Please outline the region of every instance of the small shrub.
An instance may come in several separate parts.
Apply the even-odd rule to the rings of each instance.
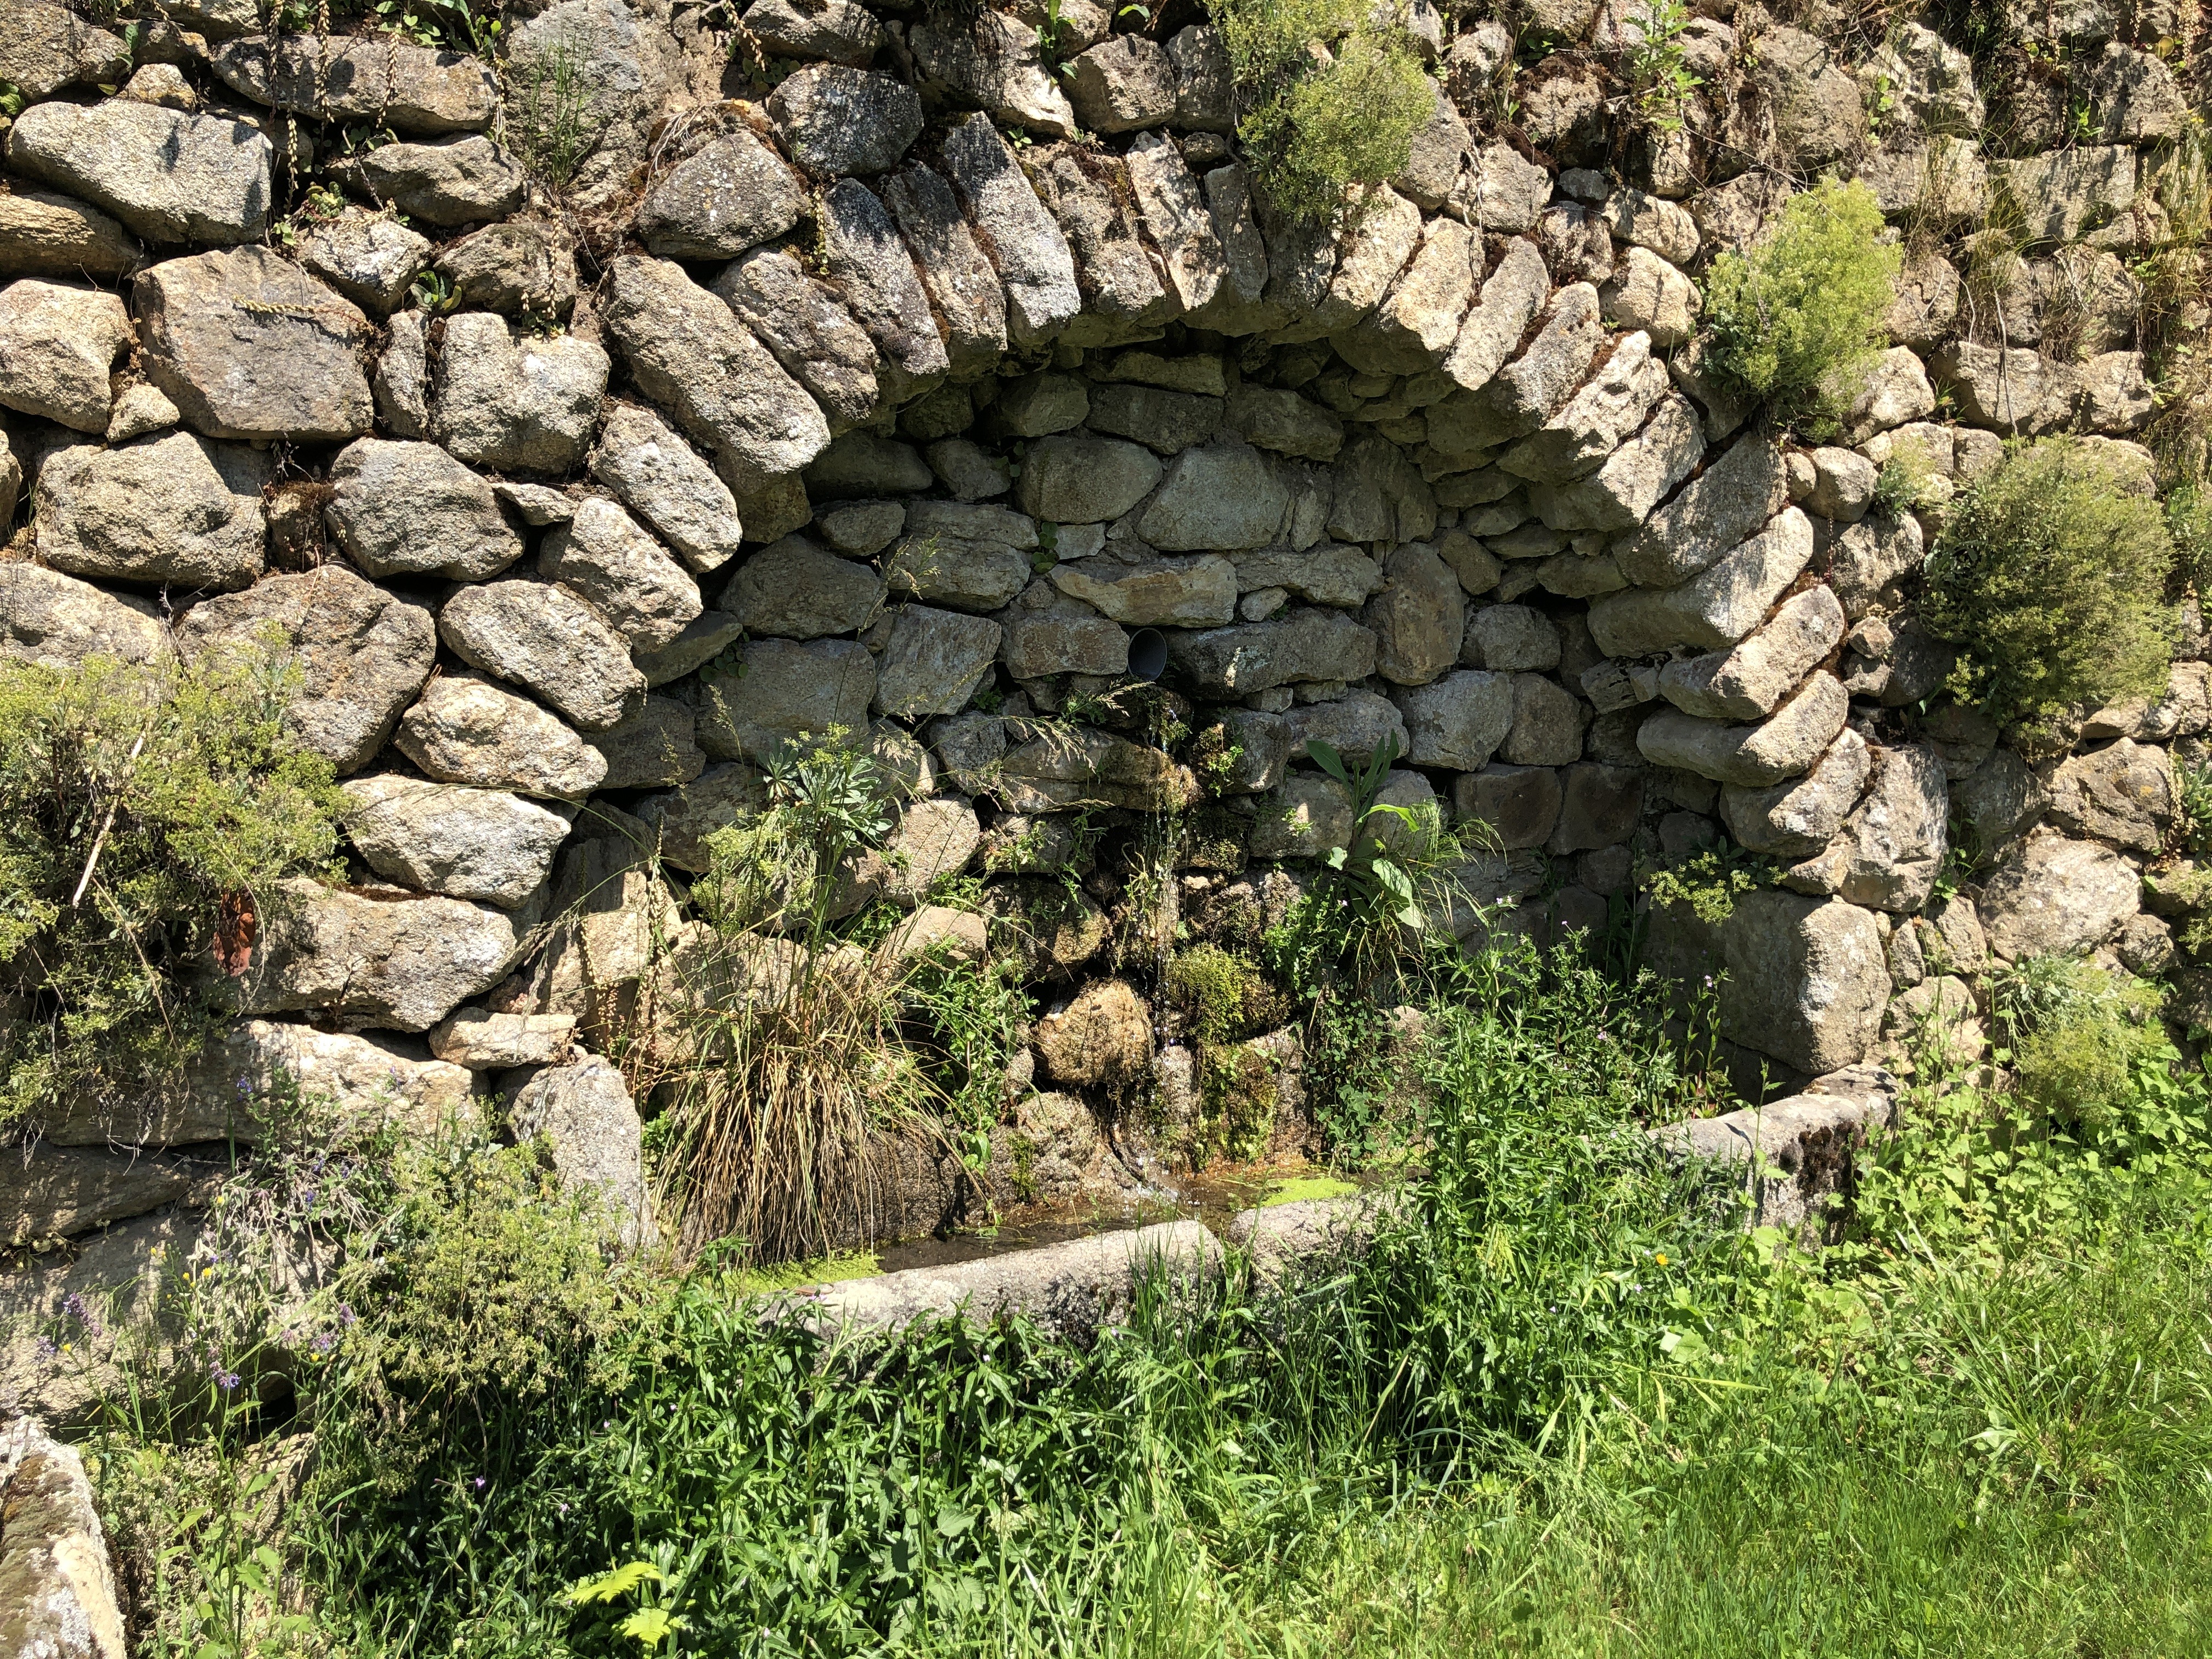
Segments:
[[[2172,537],[2156,501],[2130,491],[2126,475],[2090,447],[2068,439],[2012,446],[1998,465],[1954,501],[1928,563],[1923,619],[1933,633],[1962,647],[1950,689],[2001,721],[2038,727],[2078,702],[2100,706],[2130,697],[2155,696],[2165,688],[2177,629],[2172,610],[2162,600],[2175,553]]]
[[[2137,1071],[2171,1046],[2155,1016],[2161,999],[2156,987],[2131,978],[2114,976],[2082,960],[2031,956],[2001,977],[1994,1000],[2000,1028],[2011,1043],[2018,1098],[2046,1122],[2077,1130],[2100,1131],[2120,1121],[2137,1098]]]
[[[2212,495],[2203,485],[2191,484],[2174,489],[2166,500],[2166,525],[2174,549],[2173,571],[2176,587],[2204,601],[2212,601]]]
[[[111,1097],[184,1066],[233,1008],[228,979],[210,970],[217,963],[243,972],[265,895],[279,879],[325,867],[335,850],[337,800],[327,761],[301,750],[284,729],[284,712],[298,672],[265,646],[195,664],[129,665],[96,657],[71,670],[0,662],[0,1121],[80,1091]]]
[[[1777,228],[1747,253],[1724,252],[1715,258],[1705,283],[1705,311],[1711,329],[1715,367],[1723,378],[1752,396],[1771,398],[1784,415],[1825,427],[1850,404],[1883,337],[1883,320],[1893,301],[1901,254],[1876,240],[1884,227],[1881,207],[1866,185],[1826,180],[1787,202]]]
[[[1211,9],[1232,64],[1243,115],[1239,127],[1259,189],[1287,219],[1321,222],[1338,209],[1349,188],[1379,184],[1403,172],[1410,162],[1412,137],[1433,112],[1432,95],[1409,37],[1395,17],[1378,18],[1370,0],[1212,0]],[[1334,42],[1325,54],[1313,48]]]

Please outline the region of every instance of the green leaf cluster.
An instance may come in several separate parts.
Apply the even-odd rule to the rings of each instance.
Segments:
[[[1951,689],[1999,720],[2032,727],[2047,724],[2075,703],[2101,706],[2130,697],[2156,696],[2165,687],[2179,625],[2164,597],[2175,553],[2168,526],[2156,501],[2140,492],[2127,470],[2083,441],[2056,439],[2010,447],[2000,464],[1954,501],[1928,562],[1923,619],[1934,634],[1962,647]]]
[[[1412,138],[1434,111],[1433,96],[1410,37],[1396,16],[1366,0],[1212,0],[1210,8],[1231,60],[1243,112],[1239,127],[1257,186],[1284,218],[1308,222],[1325,222],[1353,187],[1379,185],[1402,173],[1410,163]]]
[[[1744,252],[1725,252],[1715,258],[1706,279],[1704,307],[1711,331],[1711,362],[1722,380],[1753,397],[1773,399],[1784,417],[1826,427],[1849,408],[1884,337],[1884,319],[1894,300],[1901,254],[1877,240],[1885,221],[1874,193],[1863,183],[1826,179],[1789,200],[1773,232]]]
[[[75,668],[0,661],[0,1121],[67,1097],[115,1097],[186,1065],[230,1010],[229,981],[215,969],[212,946],[227,916],[240,951],[279,880],[325,867],[335,852],[337,797],[328,761],[299,748],[283,718],[299,672],[264,641],[246,651],[185,664],[168,659],[142,665],[93,656]]]

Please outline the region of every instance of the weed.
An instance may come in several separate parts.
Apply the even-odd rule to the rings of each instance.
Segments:
[[[592,93],[586,78],[586,54],[575,41],[565,36],[551,41],[541,53],[532,55],[520,70],[512,71],[501,131],[501,138],[534,178],[556,194],[566,189],[597,142],[591,129]]]
[[[2067,439],[2009,445],[2001,463],[1954,500],[1928,562],[1923,618],[1932,633],[1962,647],[1950,689],[2001,721],[2035,727],[2081,702],[2101,706],[2131,697],[2157,696],[2165,689],[2178,623],[2163,597],[2173,562],[2173,541],[2156,501],[2132,492],[2125,475],[2091,447]]]
[[[1830,430],[1856,397],[1883,336],[1883,320],[1894,301],[1900,254],[1878,240],[1885,222],[1879,204],[1866,185],[1826,179],[1789,200],[1774,230],[1745,253],[1724,252],[1715,258],[1705,279],[1705,306],[1716,371],[1741,391],[1755,398],[1771,398],[1784,418],[1808,422],[1808,431]]]

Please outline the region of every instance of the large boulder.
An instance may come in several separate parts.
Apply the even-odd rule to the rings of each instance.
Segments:
[[[572,333],[544,337],[516,328],[505,318],[492,313],[468,313],[448,319],[431,402],[432,431],[461,460],[494,469],[564,474],[574,468],[590,441],[611,364],[601,346]]]
[[[83,432],[103,434],[109,422],[111,406],[110,373],[116,356],[131,343],[131,327],[120,300],[112,294],[78,286],[25,279],[0,289],[0,404]]]
[[[1659,675],[1659,689],[1667,700],[1686,713],[1716,720],[1758,720],[1768,715],[1814,665],[1828,656],[1843,637],[1845,623],[1844,608],[1830,588],[1817,586],[1784,602],[1759,629],[1732,649],[1669,662]]]
[[[754,249],[726,268],[713,289],[823,408],[835,428],[842,431],[869,420],[882,398],[875,342],[826,283],[810,275],[797,258],[784,249]]]
[[[135,238],[111,216],[93,207],[56,192],[19,187],[0,198],[0,274],[110,280],[139,264],[143,255]]]
[[[1682,586],[1665,588],[1634,587],[1598,598],[1591,605],[1588,622],[1594,641],[1607,655],[1624,658],[1649,655],[1683,646],[1708,650],[1732,646],[1750,633],[1812,559],[1815,538],[1810,522],[1801,511],[1792,508]]]
[[[1007,143],[988,116],[978,115],[951,124],[942,143],[940,155],[955,191],[971,222],[982,232],[982,245],[1005,289],[1008,339],[1014,347],[1027,349],[1049,342],[1083,309],[1073,254],[1064,236],[1028,181]]]
[[[253,1145],[272,1131],[271,1110],[297,1094],[326,1101],[345,1133],[371,1134],[389,1123],[425,1135],[470,1109],[473,1085],[463,1068],[420,1055],[404,1039],[322,1030],[303,1024],[246,1019],[210,1041],[178,1077],[123,1097],[79,1097],[35,1120],[40,1139],[58,1146],[163,1147],[223,1140]]]
[[[1460,580],[1429,544],[1417,543],[1395,548],[1382,562],[1383,586],[1366,604],[1360,618],[1376,637],[1376,672],[1396,684],[1419,685],[1437,678],[1458,660],[1464,635],[1465,604]]]
[[[352,779],[341,787],[349,804],[343,818],[347,835],[362,858],[380,876],[416,890],[514,908],[524,903],[544,880],[558,848],[568,833],[568,817],[514,794],[428,782],[393,773]]]
[[[167,261],[141,272],[133,282],[133,305],[144,331],[147,374],[193,427],[212,438],[342,441],[370,429],[374,405],[359,353],[371,330],[362,312],[329,286],[266,247],[248,247]]]
[[[428,572],[455,580],[477,580],[496,574],[522,556],[525,544],[503,515],[491,484],[435,444],[363,437],[345,447],[331,465],[332,491],[325,510],[328,523],[351,561],[372,578]]]
[[[790,167],[750,130],[739,126],[710,140],[676,165],[655,184],[637,211],[637,233],[653,253],[666,259],[731,259],[790,230],[805,213],[807,200],[804,187]]]
[[[580,800],[599,787],[607,774],[608,760],[568,725],[537,704],[471,674],[445,674],[429,681],[417,702],[403,714],[394,744],[428,776],[441,781]]]
[[[1417,765],[1444,767],[1471,773],[1485,766],[1505,740],[1514,724],[1513,675],[1470,669],[1452,672],[1425,684],[1407,688],[1395,694],[1408,733],[1407,758]]]
[[[1237,568],[1224,558],[1211,556],[1187,559],[1128,559],[1109,555],[1054,566],[1048,579],[1062,592],[1091,605],[1116,623],[1130,626],[1202,628],[1226,625],[1234,618],[1239,581]]]
[[[1376,671],[1376,641],[1374,633],[1339,611],[1299,606],[1267,622],[1170,635],[1169,642],[1170,672],[1199,696],[1218,699],[1240,697],[1300,682],[1358,680]]]
[[[649,1212],[641,1148],[641,1123],[620,1072],[609,1060],[588,1054],[574,1062],[538,1069],[514,1087],[508,1122],[519,1141],[543,1140],[562,1184],[599,1199],[626,1244],[641,1238]]]
[[[163,647],[163,627],[149,601],[110,594],[90,584],[27,562],[0,562],[0,656],[59,669],[72,668],[94,653],[132,662],[149,662]]]
[[[756,553],[741,566],[722,592],[720,608],[740,621],[750,633],[805,640],[857,631],[872,623],[888,593],[885,580],[864,562],[840,558],[800,536],[789,536]]]
[[[949,182],[939,173],[919,162],[879,181],[883,201],[896,219],[913,254],[945,337],[950,373],[963,380],[990,371],[1006,350],[1007,312],[1005,291],[974,230],[963,217]]]
[[[1036,521],[1026,515],[994,505],[917,501],[906,510],[905,533],[884,564],[888,588],[939,605],[975,611],[993,611],[1009,603],[1028,586],[1041,543]]]
[[[822,410],[722,301],[691,281],[682,267],[668,261],[629,256],[617,258],[610,266],[605,314],[607,326],[642,392],[670,409],[690,435],[714,448],[726,468],[737,468],[746,485],[799,472],[828,445],[830,434]]]
[[[836,730],[850,736],[864,732],[878,684],[877,665],[865,647],[851,641],[817,640],[802,643],[767,637],[749,641],[732,653],[735,659],[726,672],[719,665],[702,672],[695,696],[697,711],[696,738],[702,750],[719,759],[764,763],[805,734],[822,739]]]
[[[2166,749],[2123,738],[2102,748],[2068,758],[2050,769],[2048,811],[2052,823],[2069,835],[2105,842],[2124,848],[2154,854],[2163,847],[2177,811],[2172,763]]]
[[[392,218],[349,206],[337,216],[313,223],[300,239],[301,263],[354,302],[380,316],[398,307],[428,260],[432,245],[428,239]]]
[[[627,643],[594,608],[559,586],[521,579],[508,579],[458,590],[439,613],[439,633],[446,645],[471,665],[533,690],[580,729],[592,732],[615,726],[645,688],[643,677],[630,661]]]
[[[1699,719],[1673,708],[1663,709],[1645,720],[1637,731],[1638,751],[1653,764],[1745,787],[1764,787],[1808,771],[1843,729],[1849,711],[1849,696],[1833,675],[1817,672],[1769,718],[1755,724],[1735,725]]]
[[[34,1418],[25,1414],[0,1430],[0,1489],[6,1492],[6,1529],[0,1535],[0,1649],[13,1654],[62,1659],[125,1659],[127,1650],[106,1536],[79,1451],[50,1438]],[[59,9],[24,5],[21,13]]]
[[[256,34],[227,41],[209,53],[209,65],[230,88],[264,106],[323,120],[350,124],[366,122],[409,136],[480,131],[490,125],[498,106],[498,83],[485,61],[471,54],[434,50],[386,35],[341,38],[297,34],[276,42],[273,36]]]
[[[1941,757],[1923,744],[1879,747],[1871,755],[1870,781],[1861,800],[1833,843],[1784,876],[1785,884],[1803,890],[1838,893],[1852,903],[1908,915],[1919,910],[1931,894],[1947,849],[1948,794]]]
[[[963,708],[998,654],[1001,638],[1001,625],[988,619],[914,604],[898,611],[878,663],[874,707],[878,713],[907,720],[927,714],[952,714]]]
[[[937,384],[950,364],[945,343],[932,313],[927,291],[892,218],[880,199],[856,179],[843,179],[829,191],[820,203],[820,248],[824,268],[853,314],[880,350],[875,380],[887,401],[905,402]]]
[[[765,105],[786,151],[809,173],[825,178],[880,173],[897,165],[924,125],[921,102],[915,90],[891,76],[845,65],[817,63],[800,68],[780,82]]]
[[[333,169],[339,180],[381,205],[387,205],[422,223],[444,228],[501,218],[521,205],[527,191],[527,177],[520,165],[500,146],[479,134],[434,142],[389,143],[372,149]]]
[[[1766,787],[1723,786],[1717,798],[1722,817],[1731,836],[1748,851],[1799,859],[1822,850],[1836,836],[1860,797],[1871,767],[1868,744],[1856,732],[1845,729],[1805,775]]]
[[[242,121],[125,100],[111,100],[86,106],[61,101],[36,104],[16,118],[8,138],[10,169],[95,204],[149,242],[234,245],[262,237],[270,222],[272,145],[258,130]]]
[[[435,662],[438,639],[430,611],[363,580],[340,564],[326,564],[309,572],[271,576],[244,592],[204,600],[186,612],[176,629],[178,648],[186,657],[254,647],[273,630],[298,671],[299,681],[287,707],[286,726],[305,746],[325,757],[342,776],[367,764],[392,736],[403,712],[421,691]]]
[[[2067,955],[2090,951],[2107,941],[2139,908],[2140,878],[2116,852],[2097,843],[2043,833],[2017,845],[1984,883],[1976,907],[1991,951],[2008,962],[2033,955]]]
[[[586,599],[635,650],[651,651],[673,643],[705,609],[696,582],[678,561],[616,504],[600,496],[578,501],[573,519],[550,530],[540,544],[538,573]]]
[[[1048,438],[1029,447],[1016,497],[1024,513],[1059,524],[1104,523],[1118,518],[1141,501],[1161,479],[1162,464],[1148,449],[1126,441],[1070,434]],[[1174,535],[1170,526],[1166,541],[1148,534],[1152,544],[1173,551],[1196,545]]]
[[[572,122],[573,172],[566,190],[584,208],[596,208],[623,188],[649,156],[651,143],[662,120],[699,100],[687,93],[694,63],[687,60],[685,32],[665,7],[617,0],[556,0],[542,8],[533,4],[511,10],[503,41],[509,122],[538,129],[547,143],[558,142],[558,128]]]
[[[242,1012],[252,1014],[307,1011],[342,1028],[427,1031],[463,1001],[483,994],[504,978],[529,940],[516,918],[500,909],[447,897],[356,892],[294,879],[270,894],[251,963],[240,987]]]
[[[1721,933],[1728,977],[1720,998],[1723,1035],[1802,1073],[1818,1075],[1860,1062],[1879,1041],[1881,1016],[1892,989],[1873,913],[1846,902],[1762,889],[1741,897]]]
[[[732,490],[656,411],[634,404],[618,403],[610,410],[590,461],[592,476],[612,489],[633,512],[647,521],[696,572],[719,568],[738,552],[744,531]]]
[[[191,433],[175,432],[110,449],[84,444],[58,450],[41,466],[36,494],[38,551],[53,567],[79,576],[172,586],[180,589],[237,589],[250,586],[264,568],[265,536],[262,493],[273,472],[266,455],[242,446],[212,443]]]
[[[1034,1045],[1049,1075],[1058,1082],[1075,1087],[1129,1088],[1139,1083],[1149,1071],[1152,1049],[1152,1027],[1145,1003],[1127,982],[1113,979],[1089,986],[1063,1009],[1044,1016],[1037,1024]]]

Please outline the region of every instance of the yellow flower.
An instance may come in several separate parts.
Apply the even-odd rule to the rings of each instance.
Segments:
[[[1656,1265],[1662,1267],[1668,1265],[1668,1259],[1663,1252],[1656,1254],[1654,1258]]]

